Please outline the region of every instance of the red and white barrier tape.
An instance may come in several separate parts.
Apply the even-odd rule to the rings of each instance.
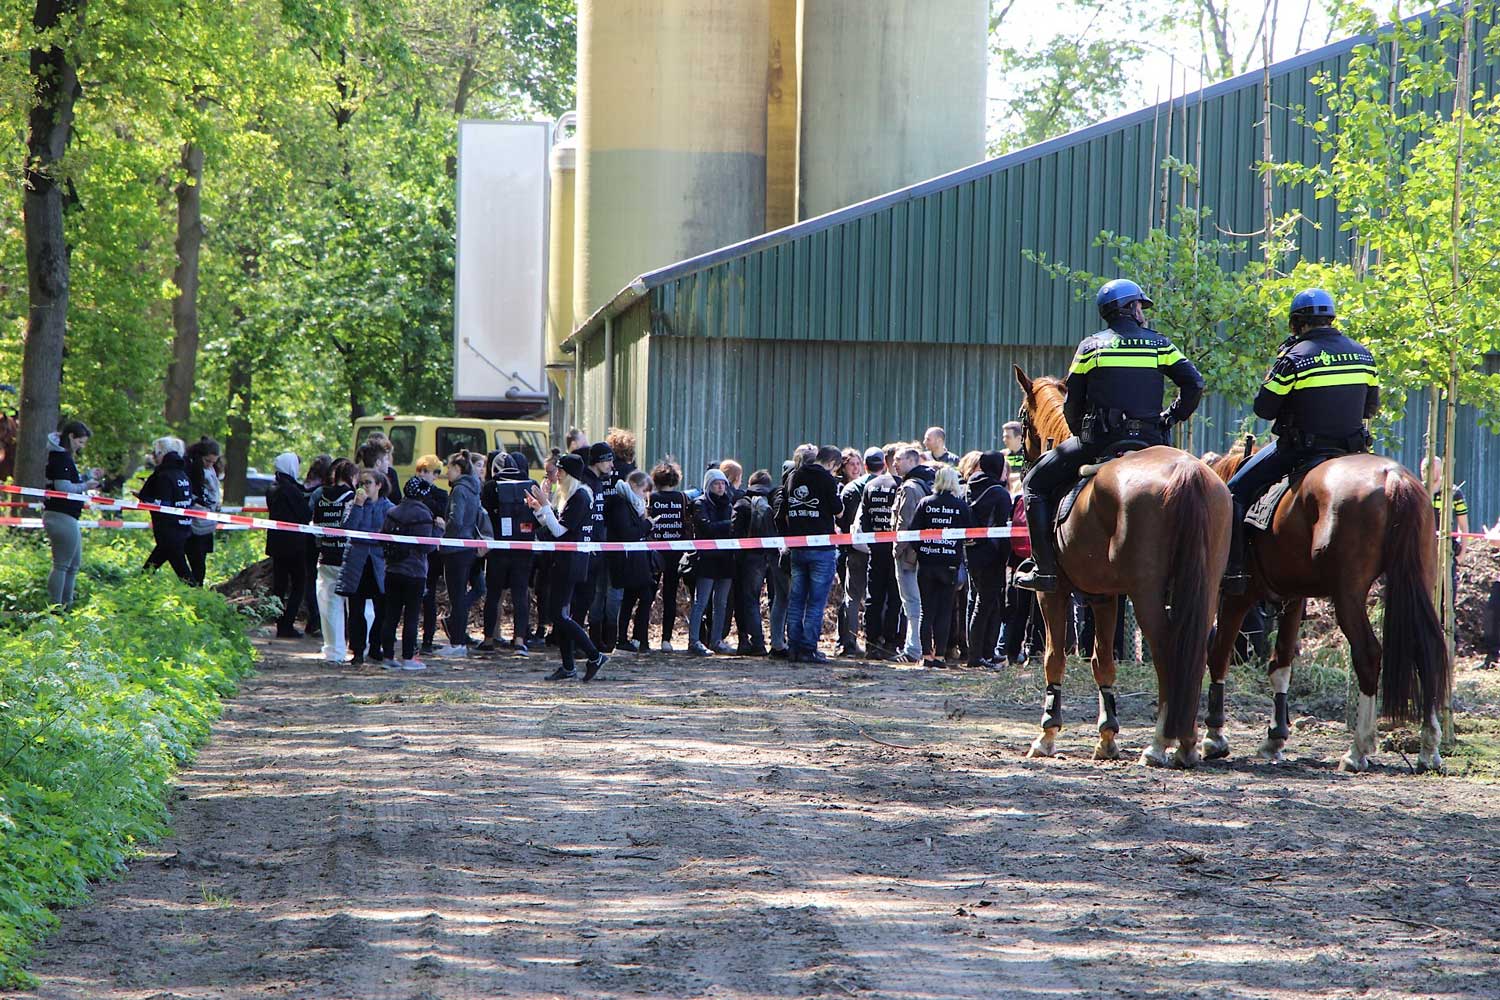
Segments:
[[[1025,535],[1025,528],[1002,527],[851,533],[760,538],[688,539],[669,541],[611,542],[575,542],[424,538],[279,521],[231,514],[175,508],[133,500],[122,500],[0,484],[0,492],[81,502],[111,509],[133,509],[177,517],[211,520],[220,524],[358,540],[457,548],[556,552],[707,551],[756,550],[860,544],[1018,537]]]
[[[79,519],[79,527],[86,529],[146,529],[151,527],[150,521],[93,520]],[[44,521],[38,517],[0,517],[0,526],[21,529],[40,529],[44,527]],[[215,529],[221,531],[244,531],[253,530],[246,526],[218,524]]]

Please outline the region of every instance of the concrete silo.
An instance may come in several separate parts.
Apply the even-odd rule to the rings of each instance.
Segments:
[[[576,136],[577,114],[569,111],[557,120],[549,162],[549,189],[548,291],[546,329],[546,363],[549,376],[559,393],[567,392],[566,371],[572,367],[572,359],[563,353],[561,346],[573,330],[575,230],[575,186],[577,153]]]
[[[770,15],[767,0],[580,0],[578,48],[579,129],[573,314],[580,323],[640,273],[764,232],[766,208],[767,56],[770,45]]]
[[[984,158],[988,0],[801,0],[800,67],[799,219],[819,215],[979,161]]]

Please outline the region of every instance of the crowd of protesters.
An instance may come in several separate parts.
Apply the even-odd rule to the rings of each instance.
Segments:
[[[933,666],[1001,667],[1041,653],[1042,627],[1033,595],[1012,585],[1013,572],[1029,553],[1025,537],[691,552],[549,553],[384,543],[272,530],[265,534],[274,594],[281,600],[278,638],[320,637],[327,661],[379,664],[391,669],[424,670],[419,654],[450,658],[502,650],[521,657],[554,645],[562,657],[550,680],[575,677],[592,678],[611,654],[684,651],[693,656],[743,655],[825,663],[824,621],[835,579],[841,587],[829,646],[837,656]],[[803,444],[777,469],[749,473],[733,457],[711,464],[693,484],[671,457],[644,471],[635,466],[635,435],[618,427],[593,444],[575,429],[546,462],[541,484],[521,452],[421,457],[404,485],[391,467],[392,443],[379,432],[368,437],[353,460],[317,455],[303,477],[297,454],[279,454],[267,504],[271,520],[402,535],[462,539],[622,541],[822,535],[837,532],[1026,525],[1020,485],[1026,467],[1019,424],[1008,423],[999,450],[952,454],[942,427],[929,428],[921,440],[855,449]],[[219,511],[223,470],[219,445],[207,436],[190,445],[170,435],[153,441],[151,471],[136,496],[167,507]],[[216,531],[210,520],[155,512],[148,570],[168,565],[185,581],[201,587]],[[81,559],[81,500],[47,498],[41,518],[54,555],[47,586],[52,603],[69,608]],[[46,475],[49,489],[80,495],[99,487],[100,471],[77,468],[91,431],[73,420],[51,436]],[[1093,640],[1088,605],[1076,600],[1068,644],[1086,652]],[[437,635],[440,590],[446,592],[445,643]],[[509,596],[510,636],[503,636],[501,612]],[[1500,648],[1499,625],[1486,629],[1488,645]],[[1500,622],[1499,588],[1490,595],[1491,615]],[[479,610],[482,635],[471,635],[471,609]],[[1461,531],[1467,511],[1461,492],[1455,491]],[[651,624],[657,607],[661,626],[653,646]]]
[[[762,655],[801,664],[827,662],[823,628],[835,579],[841,591],[827,646],[834,655],[933,666],[997,667],[1040,651],[1040,618],[1032,595],[1006,585],[1010,572],[1027,554],[1024,537],[770,549],[580,553],[423,546],[268,531],[274,592],[283,602],[277,637],[320,636],[326,660],[409,670],[426,669],[421,656],[452,658],[502,651],[522,657],[555,646],[561,661],[548,679],[593,678],[611,655],[682,651],[693,656]],[[779,469],[752,471],[728,457],[689,478],[671,457],[640,470],[632,432],[613,427],[604,441],[589,442],[575,429],[547,461],[539,483],[524,453],[425,455],[404,485],[391,468],[391,444],[379,433],[363,442],[354,460],[317,458],[304,478],[296,454],[275,459],[276,481],[267,498],[270,519],[417,537],[588,542],[803,536],[843,532],[1024,524],[1019,495],[1024,468],[1019,425],[1009,424],[1002,450],[953,455],[941,428],[930,428],[920,442],[898,442],[862,450],[803,444]],[[182,465],[163,454],[152,476],[172,480]],[[185,491],[194,506],[218,501],[190,483]],[[443,642],[436,636],[440,590],[446,594]]]

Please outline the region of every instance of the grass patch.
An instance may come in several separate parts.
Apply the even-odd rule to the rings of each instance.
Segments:
[[[57,922],[52,910],[84,900],[90,881],[112,875],[143,845],[166,832],[166,797],[175,769],[191,761],[239,679],[253,667],[254,655],[241,618],[218,594],[181,585],[169,571],[146,577],[138,569],[146,548],[135,541],[117,544],[87,536],[79,606],[61,618],[46,609],[45,578],[51,559],[45,544],[16,533],[0,542],[0,619],[0,985],[29,985],[23,965],[37,940]]]
[[[1445,757],[1450,775],[1500,782],[1500,719],[1465,716],[1455,716],[1456,747]]]

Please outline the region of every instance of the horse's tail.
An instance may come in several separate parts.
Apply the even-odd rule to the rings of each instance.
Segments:
[[[1442,628],[1431,594],[1435,576],[1435,541],[1430,502],[1423,488],[1411,475],[1400,469],[1388,472],[1385,485],[1387,517],[1384,545],[1385,605],[1383,627],[1382,714],[1392,720],[1411,721],[1418,710],[1423,721],[1446,706],[1451,665]]]
[[[1163,736],[1180,741],[1195,742],[1196,717],[1206,662],[1208,639],[1213,613],[1208,594],[1216,589],[1209,577],[1208,551],[1211,532],[1211,485],[1222,488],[1209,469],[1196,461],[1179,461],[1169,480],[1162,498],[1170,529],[1171,551],[1166,582],[1168,608],[1164,676],[1166,681],[1162,709]]]

